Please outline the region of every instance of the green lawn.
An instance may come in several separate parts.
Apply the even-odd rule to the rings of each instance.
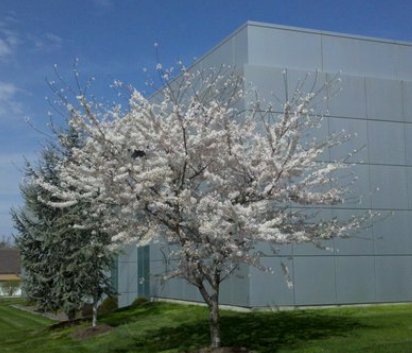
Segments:
[[[412,352],[412,305],[383,306],[313,310],[274,313],[238,313],[226,311],[222,313],[223,344],[249,347],[256,352],[271,352],[286,353],[295,352],[318,353],[405,353]],[[0,353],[37,353],[84,352],[107,353],[158,352],[169,353],[184,352],[194,348],[208,345],[207,313],[204,307],[161,303],[150,303],[137,308],[120,310],[104,317],[101,321],[114,327],[112,331],[100,336],[77,342],[69,336],[75,328],[49,329],[52,321],[11,308],[11,300],[0,300]]]

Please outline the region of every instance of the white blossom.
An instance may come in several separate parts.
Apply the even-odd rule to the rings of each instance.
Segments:
[[[181,276],[198,288],[210,308],[214,307],[220,283],[243,263],[267,270],[259,261],[261,254],[254,248],[261,241],[276,245],[305,242],[319,244],[319,240],[346,235],[358,227],[364,219],[355,217],[343,222],[335,219],[326,219],[316,222],[304,210],[306,205],[324,206],[342,203],[347,190],[336,182],[335,172],[348,166],[341,161],[319,162],[319,156],[330,147],[339,144],[348,137],[345,133],[334,134],[321,141],[303,139],[305,135],[319,126],[319,117],[312,115],[311,102],[314,98],[313,92],[295,94],[294,98],[284,103],[282,114],[275,114],[272,110],[262,111],[260,105],[252,103],[250,109],[244,110],[246,96],[243,79],[234,70],[198,71],[183,70],[183,75],[169,83],[149,100],[134,90],[129,101],[130,109],[125,114],[117,110],[105,112],[109,117],[93,113],[92,106],[82,97],[83,112],[67,107],[71,116],[70,125],[87,140],[83,148],[74,150],[72,154],[60,167],[61,178],[66,186],[53,191],[58,198],[65,201],[55,207],[71,205],[78,200],[87,201],[103,218],[104,231],[112,234],[113,243],[138,242],[145,243],[160,239],[175,246],[169,255],[178,262],[169,276]],[[40,180],[39,185],[51,189]],[[155,69],[163,70],[159,63]]]

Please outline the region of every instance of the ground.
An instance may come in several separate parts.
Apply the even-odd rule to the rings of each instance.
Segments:
[[[145,304],[135,308],[122,309],[101,318],[102,329],[97,335],[77,334],[89,327],[89,323],[63,328],[50,326],[54,322],[43,317],[18,310],[10,306],[17,301],[13,300],[0,300],[0,353],[70,353],[135,353],[139,352],[156,353],[168,353],[197,352],[208,343],[207,313],[205,308],[196,306],[156,303]],[[228,346],[244,347],[256,353],[355,353],[405,353],[412,352],[412,305],[397,305],[309,310],[303,310],[275,313],[238,313],[226,311],[222,312],[223,345]]]

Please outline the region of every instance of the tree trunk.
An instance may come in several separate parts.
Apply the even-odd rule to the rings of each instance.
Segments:
[[[96,300],[94,300],[93,305],[93,312],[92,323],[92,327],[95,328],[97,324],[97,317],[98,301]]]
[[[209,309],[209,327],[210,331],[211,347],[214,348],[219,348],[221,344],[220,327],[220,322],[219,318],[220,318],[219,312],[218,301],[217,297],[213,296],[212,296],[210,304],[208,305]]]
[[[220,319],[219,310],[219,286],[220,282],[218,273],[216,276],[215,285],[212,290],[213,294],[210,295],[201,281],[198,285],[198,288],[201,294],[208,306],[209,312],[209,328],[210,332],[211,348],[219,348],[221,345]]]

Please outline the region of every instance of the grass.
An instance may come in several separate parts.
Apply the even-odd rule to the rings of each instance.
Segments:
[[[227,311],[222,312],[223,345],[244,346],[262,353],[350,353],[354,352],[371,353],[401,353],[412,352],[412,305],[393,305],[391,306],[380,306],[297,311],[274,313],[238,313]],[[101,322],[115,327],[111,332],[81,341],[73,340],[70,335],[75,328],[53,329],[49,327],[52,321],[9,307],[16,301],[10,300],[0,300],[0,353],[41,353],[45,352],[58,353],[64,352],[117,353],[157,352],[168,353],[185,352],[208,344],[207,312],[204,307],[163,303],[151,303],[135,308],[122,309],[101,318]]]

